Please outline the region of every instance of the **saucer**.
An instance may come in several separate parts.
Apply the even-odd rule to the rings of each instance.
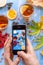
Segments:
[[[4,7],[6,4],[6,0],[0,0],[0,7]]]
[[[28,0],[26,1],[35,6],[43,7],[43,0]]]

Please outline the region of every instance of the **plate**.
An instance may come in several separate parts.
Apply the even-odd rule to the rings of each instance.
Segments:
[[[4,7],[6,4],[6,0],[0,0],[0,7]]]
[[[28,0],[26,1],[33,5],[41,7],[43,7],[43,0]]]

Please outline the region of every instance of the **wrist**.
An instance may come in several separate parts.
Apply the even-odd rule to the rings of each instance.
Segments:
[[[40,65],[37,59],[36,65]]]
[[[8,61],[7,60],[6,58],[4,61],[4,65],[9,65]]]

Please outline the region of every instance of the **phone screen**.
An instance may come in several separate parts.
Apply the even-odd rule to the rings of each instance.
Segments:
[[[26,30],[25,25],[15,25],[17,26],[13,26],[13,44],[12,42],[13,46],[13,52],[14,50],[17,51],[21,50],[19,51],[24,50],[25,52],[26,46]]]

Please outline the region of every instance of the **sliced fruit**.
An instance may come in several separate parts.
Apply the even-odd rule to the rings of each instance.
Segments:
[[[20,10],[21,14],[23,14],[23,12],[29,7],[25,5],[21,7]]]
[[[0,24],[0,28],[6,27],[8,25],[6,24]]]
[[[8,9],[7,16],[10,20],[11,20],[15,19],[17,15],[16,11],[14,9],[10,9],[9,11]]]

